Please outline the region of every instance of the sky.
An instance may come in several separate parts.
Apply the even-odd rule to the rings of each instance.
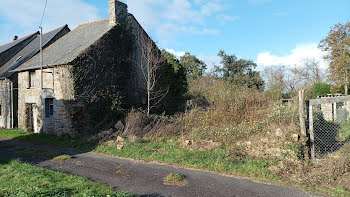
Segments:
[[[179,57],[186,52],[193,54],[207,63],[209,68],[220,64],[220,60],[217,56],[219,50],[223,50],[230,55],[234,54],[238,57],[255,61],[258,65],[258,70],[262,70],[267,66],[283,65],[292,67],[301,65],[306,58],[318,60],[323,68],[327,68],[327,63],[322,60],[323,53],[318,47],[318,43],[327,36],[331,26],[350,21],[350,0],[207,0],[121,0],[128,5],[129,12],[133,14],[144,28],[158,45],[161,49],[166,49]],[[47,8],[43,23],[44,31],[49,31],[67,23],[72,30],[80,24],[106,18],[108,17],[108,0],[48,0]],[[46,0],[0,0],[0,45],[10,42],[14,36],[25,36],[38,30],[44,6]]]

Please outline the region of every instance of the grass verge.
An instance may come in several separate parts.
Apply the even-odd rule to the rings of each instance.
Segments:
[[[52,171],[16,161],[7,161],[0,158],[0,196],[108,196],[106,195],[122,197],[133,196],[130,193],[118,192],[113,191],[113,188],[101,184],[95,183],[85,178]]]
[[[53,136],[42,134],[31,134],[25,133],[19,130],[6,130],[0,129],[0,138],[2,137],[31,142],[35,144],[44,144],[68,148],[73,148],[85,151],[91,151],[103,154],[147,161],[156,161],[169,164],[173,164],[192,168],[242,176],[253,178],[257,180],[271,182],[280,184],[289,185],[313,192],[320,192],[324,194],[335,196],[349,196],[350,193],[342,188],[316,188],[312,186],[298,184],[298,182],[291,181],[282,178],[278,175],[272,174],[267,170],[271,164],[262,160],[245,157],[237,159],[238,158],[232,158],[226,150],[222,146],[209,151],[200,151],[184,149],[178,144],[178,140],[156,141],[157,140],[143,141],[132,143],[125,141],[124,148],[118,151],[114,146],[109,146],[107,143],[101,144],[89,141],[85,138],[81,138],[77,140],[69,140],[55,136]]]

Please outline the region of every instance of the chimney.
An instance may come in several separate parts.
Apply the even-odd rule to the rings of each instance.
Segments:
[[[18,36],[14,36],[13,41],[14,41],[18,40]]]
[[[122,23],[126,22],[128,14],[128,10],[127,5],[117,0],[110,0],[109,3],[109,21],[111,25],[115,25],[118,23]]]

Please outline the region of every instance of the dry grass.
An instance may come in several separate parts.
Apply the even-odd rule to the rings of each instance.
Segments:
[[[126,118],[126,123],[125,130],[123,135],[128,136],[135,136],[140,137],[151,136],[156,137],[172,135],[177,135],[181,128],[179,123],[177,117],[171,117],[163,115],[147,115],[144,111],[132,109],[128,114]]]
[[[193,82],[189,91],[194,95],[193,102],[194,108],[181,115],[171,117],[161,116],[147,116],[140,111],[132,111],[129,115],[126,122],[128,132],[153,141],[167,143],[170,139],[179,147],[192,151],[202,150],[208,152],[202,144],[207,141],[218,145],[227,152],[225,159],[234,163],[238,163],[242,161],[257,159],[268,163],[267,172],[287,182],[306,186],[320,192],[335,196],[345,196],[350,195],[349,183],[350,179],[350,143],[338,151],[328,155],[319,163],[309,162],[305,146],[306,139],[299,136],[298,109],[297,103],[285,105],[274,102],[266,93],[242,87],[237,87],[222,81],[216,81],[206,76]],[[173,173],[169,178],[171,180],[176,177]],[[191,141],[191,145],[185,142]]]

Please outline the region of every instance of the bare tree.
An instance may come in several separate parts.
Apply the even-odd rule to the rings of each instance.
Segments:
[[[305,68],[307,73],[307,77],[306,77],[310,82],[315,83],[319,83],[325,80],[325,75],[324,71],[320,68],[320,63],[318,60],[311,58],[313,59],[306,59],[304,63]]]
[[[298,90],[310,88],[313,84],[325,81],[325,74],[320,65],[319,61],[312,59],[305,59],[303,65],[291,67],[285,66],[276,66],[267,68],[263,71],[267,82],[268,91],[276,96],[284,94],[291,95],[295,94]]]
[[[147,95],[147,114],[150,114],[150,111],[160,103],[166,96],[170,88],[163,89],[159,83],[160,76],[160,72],[161,64],[167,60],[162,56],[161,52],[153,41],[145,32],[141,31],[138,35],[137,39],[141,54],[139,59],[135,60],[143,74]]]

